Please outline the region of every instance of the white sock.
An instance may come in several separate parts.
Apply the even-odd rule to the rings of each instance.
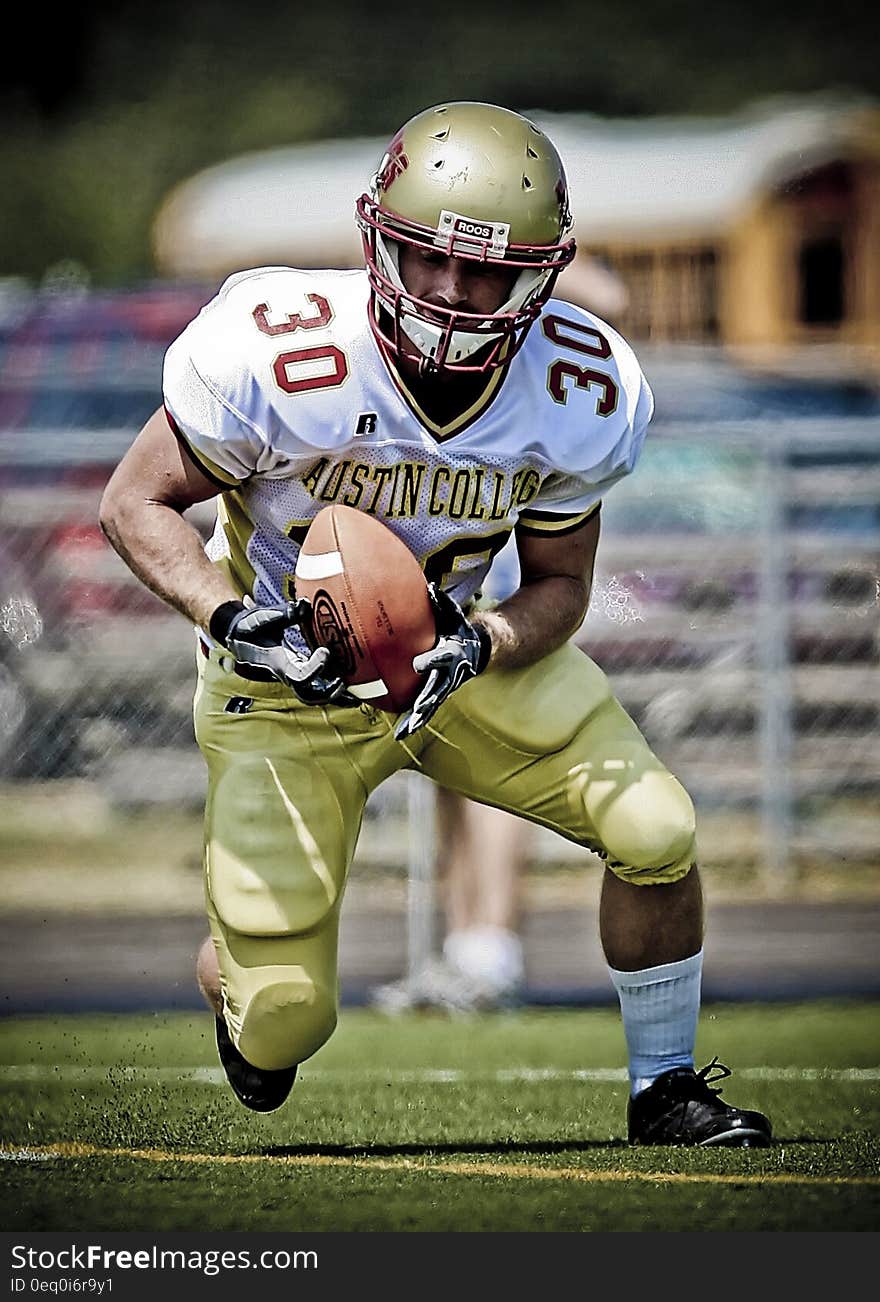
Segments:
[[[694,1067],[693,1055],[700,1004],[703,949],[696,954],[678,962],[633,972],[618,971],[609,967],[609,974],[618,994],[628,1052],[631,1092],[633,1096],[649,1086],[660,1074],[677,1067]]]
[[[514,986],[522,982],[524,975],[524,964],[521,940],[516,933],[504,928],[492,926],[479,926],[449,932],[443,943],[443,954],[449,963],[467,976],[477,980],[485,980],[504,988]]]

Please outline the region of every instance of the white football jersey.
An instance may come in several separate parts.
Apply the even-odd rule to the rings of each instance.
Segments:
[[[607,488],[634,468],[653,410],[653,396],[630,347],[613,329],[590,313],[561,300],[550,300],[507,368],[494,372],[479,400],[451,424],[441,428],[420,411],[378,346],[368,321],[368,285],[365,271],[312,271],[270,266],[231,276],[166,352],[163,383],[165,405],[173,424],[200,468],[222,488],[208,555],[225,569],[238,591],[265,605],[295,596],[293,578],[301,542],[314,515],[329,503],[342,503],[376,516],[405,542],[429,577],[465,605],[477,594],[492,561],[515,529],[557,534],[577,527],[597,508]]]

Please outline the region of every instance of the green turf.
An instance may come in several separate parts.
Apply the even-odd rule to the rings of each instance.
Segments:
[[[288,1104],[267,1117],[243,1110],[225,1085],[178,1077],[186,1069],[217,1066],[210,1018],[171,1014],[11,1020],[0,1023],[0,1112],[6,1160],[0,1206],[7,1230],[356,1230],[505,1231],[875,1230],[880,1188],[880,1070],[880,1009],[877,1003],[705,1007],[698,1040],[698,1064],[718,1054],[734,1071],[724,1096],[770,1113],[777,1139],[769,1151],[630,1149],[625,1143],[624,1045],[619,1019],[613,1010],[527,1012],[459,1020],[413,1016],[392,1020],[364,1010],[345,1010],[333,1039],[303,1067]],[[611,1069],[610,1079],[578,1079],[573,1073]],[[71,1143],[112,1152],[70,1151]]]

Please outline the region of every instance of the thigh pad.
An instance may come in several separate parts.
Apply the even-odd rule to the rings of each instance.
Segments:
[[[561,750],[570,743],[590,716],[611,694],[608,680],[600,668],[573,644],[568,643],[533,665],[511,670],[493,669],[482,675],[451,698],[467,715],[469,722],[504,745],[528,755],[540,755]]]
[[[256,755],[238,756],[215,778],[206,816],[206,863],[208,892],[222,924],[244,935],[261,936],[297,935],[314,929],[333,910],[343,889],[347,863],[347,845],[339,805],[324,773],[305,760],[277,759]]]

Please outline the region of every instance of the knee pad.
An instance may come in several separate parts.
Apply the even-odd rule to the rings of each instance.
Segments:
[[[335,1029],[337,1017],[337,963],[340,902],[310,931],[277,936],[243,934],[225,924],[208,899],[209,919],[216,946],[226,1020],[235,1045],[248,1061],[265,1070],[279,1070],[304,1061],[325,1043]]]
[[[335,993],[312,979],[303,967],[288,967],[264,976],[264,982],[233,1022],[232,1031],[240,1051],[249,1063],[264,1070],[278,1070],[300,1063],[316,1052],[329,1038],[336,1026],[337,1014]]]
[[[660,767],[641,771],[633,782],[614,783],[609,791],[599,792],[595,783],[585,792],[589,815],[607,858],[607,866],[621,879],[643,885],[670,883],[685,876],[693,864],[695,857],[695,813],[691,799],[680,783],[665,769]]]

